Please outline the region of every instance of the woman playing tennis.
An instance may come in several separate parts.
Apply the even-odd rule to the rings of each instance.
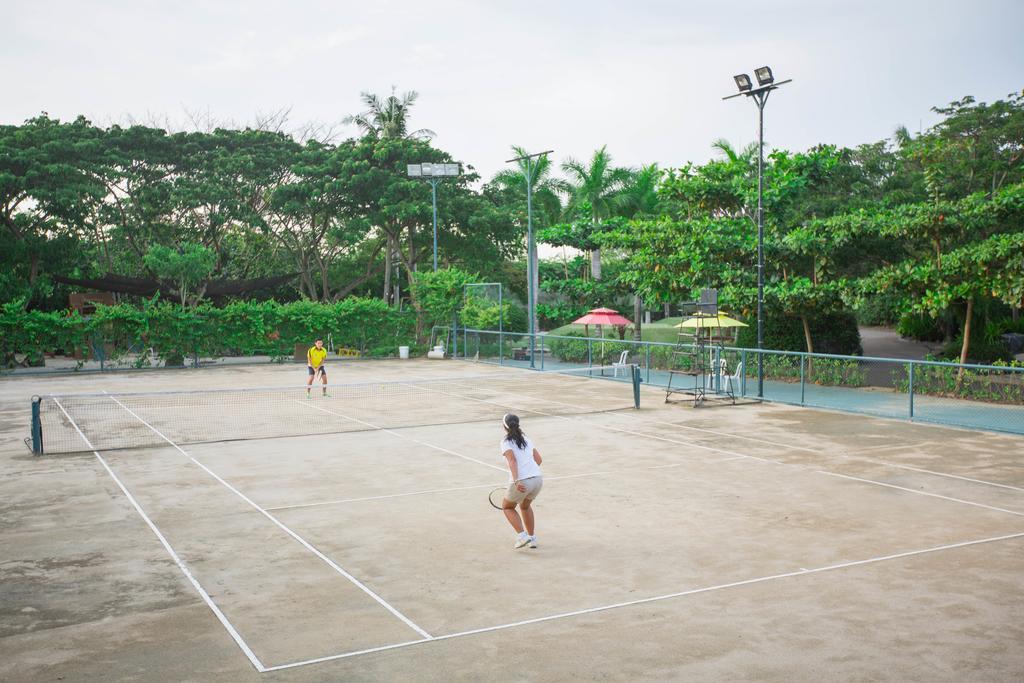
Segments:
[[[503,423],[506,435],[501,444],[502,455],[506,458],[510,473],[510,482],[502,503],[502,509],[507,519],[518,535],[514,547],[518,549],[528,545],[532,548],[536,548],[535,521],[532,503],[542,488],[543,480],[540,465],[542,461],[541,455],[521,430],[518,415],[506,414],[503,419]],[[516,510],[517,504],[521,510]]]

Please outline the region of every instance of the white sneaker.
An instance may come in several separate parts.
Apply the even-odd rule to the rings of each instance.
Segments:
[[[521,548],[527,545],[530,541],[530,537],[524,532],[523,532],[518,535],[515,543],[514,548],[517,549]]]
[[[538,546],[536,537],[535,535],[529,537],[529,544],[528,544],[530,548],[537,548]]]

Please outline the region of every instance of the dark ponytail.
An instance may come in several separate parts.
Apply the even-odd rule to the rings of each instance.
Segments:
[[[526,444],[526,439],[524,434],[521,429],[519,421],[519,417],[513,414],[506,414],[503,418],[503,423],[506,429],[508,439],[514,443],[519,448],[525,448]]]

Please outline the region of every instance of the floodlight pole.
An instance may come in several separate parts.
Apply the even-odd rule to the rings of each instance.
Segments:
[[[758,372],[757,394],[758,398],[763,398],[764,371],[763,336],[764,328],[764,234],[763,211],[763,137],[764,109],[769,93],[783,84],[789,83],[793,79],[789,79],[776,83],[772,82],[758,88],[721,98],[725,101],[743,95],[753,99],[759,111],[759,143],[758,176],[757,237],[758,241],[757,252],[757,328]]]
[[[438,237],[437,214],[437,188],[438,178],[431,177],[429,181],[431,185],[432,191],[433,221],[433,270],[435,273],[438,269]]]
[[[457,164],[438,163],[434,164],[425,163],[423,164],[410,164],[407,168],[409,177],[425,179],[430,183],[432,190],[433,236],[433,272],[438,271],[438,231],[437,208],[437,184],[446,177],[458,177],[459,169]]]
[[[526,174],[527,196],[528,222],[527,249],[528,308],[530,347],[530,367],[535,369],[536,331],[536,301],[537,295],[534,290],[535,274],[535,248],[532,224],[532,194],[533,174],[532,159],[553,153],[551,149],[543,152],[523,155],[506,161],[507,164],[526,160],[527,170]]]

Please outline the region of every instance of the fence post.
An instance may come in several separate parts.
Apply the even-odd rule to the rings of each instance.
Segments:
[[[800,359],[800,374],[801,396],[801,405],[805,404],[805,362],[807,357],[801,354]]]
[[[649,344],[645,344],[645,352],[646,380],[649,385],[650,383],[650,375],[651,369],[650,365],[651,361],[651,348]]]
[[[543,335],[540,338],[540,367],[543,372],[544,368],[544,359],[546,354],[545,351],[545,341]]]
[[[452,337],[452,359],[458,359],[457,328],[457,314],[453,311],[452,328],[451,328],[453,332]]]
[[[914,414],[914,363],[910,362],[908,365],[908,389],[909,411],[909,418],[913,420]]]
[[[741,397],[745,397],[746,391],[747,361],[747,354],[746,349],[741,349],[741,359],[742,371],[740,379],[740,383]]]
[[[592,342],[589,336],[587,340],[588,350],[588,367],[592,367]]]
[[[504,333],[500,328],[498,334],[499,358],[499,365],[503,365],[503,345]]]
[[[634,399],[634,408],[639,410],[640,404],[640,370],[638,365],[634,365],[630,367],[632,377],[631,377],[633,385]]]

